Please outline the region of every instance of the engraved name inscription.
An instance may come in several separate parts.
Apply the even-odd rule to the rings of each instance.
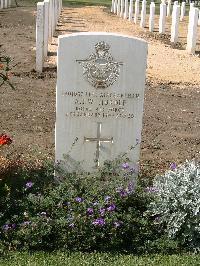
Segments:
[[[140,100],[140,93],[121,93],[93,92],[71,91],[67,91],[64,95],[70,100],[71,104],[68,106],[72,106],[65,115],[68,117],[75,117],[92,118],[90,117],[99,118],[120,118],[133,119],[135,116],[132,110],[134,100]]]

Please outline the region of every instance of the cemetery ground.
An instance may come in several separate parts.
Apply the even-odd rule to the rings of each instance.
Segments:
[[[197,52],[195,56],[187,54],[183,48],[186,44],[187,24],[185,20],[181,25],[180,41],[174,48],[170,45],[168,33],[170,29],[168,24],[167,34],[160,36],[157,32],[149,35],[147,29],[143,30],[138,26],[111,14],[108,7],[76,6],[65,8],[62,13],[50,50],[49,56],[46,60],[44,72],[38,75],[34,70],[35,64],[35,21],[36,9],[27,1],[23,1],[24,7],[8,9],[0,12],[0,46],[1,52],[3,51],[13,59],[12,80],[16,90],[14,91],[7,87],[1,88],[0,104],[1,108],[0,126],[3,131],[12,136],[14,141],[9,150],[12,156],[18,156],[22,158],[33,157],[39,154],[49,158],[54,158],[54,139],[55,105],[56,65],[57,36],[61,34],[67,34],[85,31],[95,31],[116,32],[131,36],[141,37],[148,41],[149,45],[145,99],[141,151],[141,166],[143,170],[147,169],[153,174],[168,168],[171,162],[181,163],[187,159],[198,158],[200,149],[199,134],[200,110],[199,106],[200,98],[200,77],[199,73],[200,63],[199,55],[200,51],[200,31],[198,41]],[[159,25],[156,21],[156,31]]]
[[[168,23],[167,34],[161,36],[157,33],[149,34],[147,30],[115,16],[109,12],[110,7],[81,5],[64,7],[58,24],[56,33],[52,41],[48,58],[46,58],[44,72],[40,74],[35,72],[35,22],[36,8],[28,1],[22,1],[25,6],[0,11],[0,51],[8,55],[13,59],[12,80],[16,90],[12,90],[8,87],[1,87],[0,108],[1,113],[0,120],[0,129],[13,138],[13,144],[3,151],[5,155],[24,160],[53,159],[54,155],[55,94],[56,78],[56,59],[57,39],[58,35],[89,31],[96,31],[115,32],[131,36],[144,38],[149,44],[143,127],[141,146],[141,167],[143,175],[148,175],[152,177],[160,172],[164,172],[172,162],[181,163],[194,158],[199,159],[200,145],[199,137],[200,127],[200,77],[199,73],[200,65],[200,42],[195,55],[188,55],[184,49],[186,43],[187,23],[181,23],[180,42],[174,47],[169,43],[169,34],[170,28]],[[129,254],[89,253],[74,253],[70,254],[60,253],[51,254],[45,253],[21,253],[14,252],[7,258],[0,259],[0,265],[106,265],[199,265],[199,256],[187,254],[167,256],[161,255],[144,256],[138,257]],[[158,22],[156,28],[158,32]]]

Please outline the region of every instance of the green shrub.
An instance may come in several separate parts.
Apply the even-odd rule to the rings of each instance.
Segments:
[[[3,55],[3,57],[0,53],[0,87],[4,85],[4,84],[9,85],[13,90],[14,88],[14,87],[10,81],[10,79],[9,79],[11,74],[10,70],[11,70],[10,64],[11,62],[11,58],[7,56]]]
[[[62,249],[67,250],[81,250],[85,251],[98,250],[130,250],[135,253],[151,252],[162,251],[166,249],[165,245],[159,240],[162,235],[162,227],[158,227],[150,216],[146,215],[147,207],[150,203],[152,196],[143,189],[144,181],[137,180],[135,176],[135,168],[130,166],[130,163],[125,162],[121,158],[111,162],[105,162],[104,166],[93,173],[68,173],[64,171],[56,184],[49,176],[53,176],[53,168],[40,169],[36,171],[23,172],[22,176],[18,178],[20,182],[19,186],[9,184],[8,187],[13,187],[7,195],[7,200],[3,202],[2,206],[4,211],[1,212],[1,240],[3,244],[11,249],[48,250]],[[174,249],[170,243],[170,251]],[[48,182],[44,180],[48,178]]]
[[[163,176],[157,176],[153,182],[153,186],[148,189],[150,193],[155,195],[155,199],[151,202],[150,206],[150,210],[156,218],[156,223],[164,226],[169,238],[179,241],[184,247],[191,248],[200,249],[200,168],[199,164],[194,161],[187,161],[186,163],[177,167],[174,163],[171,170],[166,172]]]
[[[51,164],[42,162],[44,163],[39,162],[26,164],[25,162],[17,161],[10,161],[6,160],[10,163],[7,163],[3,176],[1,176],[0,181],[0,226],[8,224],[12,225],[12,223],[15,228],[15,223],[20,219],[20,215],[25,211],[25,205],[28,196],[30,192],[35,193],[41,192],[49,186],[52,186],[54,181],[53,177],[53,168]],[[30,187],[31,183],[35,185],[31,188]]]

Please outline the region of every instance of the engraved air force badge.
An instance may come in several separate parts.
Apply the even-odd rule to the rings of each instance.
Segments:
[[[95,46],[96,53],[91,54],[87,59],[83,60],[77,60],[78,63],[82,65],[83,69],[83,75],[88,82],[94,87],[98,89],[104,89],[114,84],[119,76],[120,72],[120,65],[124,64],[120,62],[115,62],[110,52],[109,53],[110,47],[108,44],[103,41],[100,42],[98,42]]]

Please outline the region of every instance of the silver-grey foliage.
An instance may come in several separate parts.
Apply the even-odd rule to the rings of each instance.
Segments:
[[[178,239],[181,243],[193,248],[200,248],[200,164],[194,161],[188,161],[184,164],[179,166],[173,170],[168,171],[162,176],[156,176],[153,185],[156,191],[155,195],[155,199],[150,206],[150,210],[156,218],[155,221],[166,225],[166,230],[170,238]]]

